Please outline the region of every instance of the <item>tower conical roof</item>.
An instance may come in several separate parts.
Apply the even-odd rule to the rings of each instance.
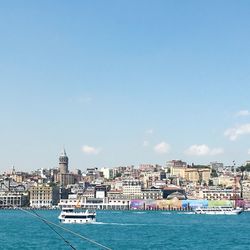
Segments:
[[[61,155],[62,156],[67,156],[65,148],[63,148]]]

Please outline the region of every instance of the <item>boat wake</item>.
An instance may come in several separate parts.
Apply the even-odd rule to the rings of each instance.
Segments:
[[[90,224],[101,225],[113,225],[128,226],[132,226],[141,225],[139,226],[144,225],[148,225],[146,224],[141,224],[127,223],[113,223],[99,222],[93,222]]]
[[[195,214],[195,212],[179,212],[176,214],[186,214],[187,215],[191,214]]]

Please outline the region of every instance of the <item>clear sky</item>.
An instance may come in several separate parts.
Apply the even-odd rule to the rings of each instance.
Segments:
[[[30,1],[2,1],[0,5],[0,144],[0,171],[8,171],[14,164],[17,170],[34,170],[41,167],[57,167],[59,155],[64,145],[70,160],[70,169],[78,168],[83,170],[89,167],[113,167],[119,165],[146,163],[154,163],[163,164],[170,159],[181,159],[190,163],[205,164],[211,161],[220,161],[231,165],[233,160],[239,165],[250,158],[250,32],[250,1],[184,1],[147,0],[101,1]]]

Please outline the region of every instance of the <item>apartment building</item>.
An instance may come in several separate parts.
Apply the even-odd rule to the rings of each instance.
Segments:
[[[30,206],[34,208],[52,207],[52,206],[57,204],[59,200],[59,191],[58,187],[52,187],[48,185],[44,185],[42,184],[40,185],[31,187],[29,190],[30,194]]]

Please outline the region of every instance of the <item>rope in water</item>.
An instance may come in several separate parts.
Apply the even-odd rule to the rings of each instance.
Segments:
[[[78,250],[76,248],[72,246],[68,240],[67,240],[58,232],[49,224],[45,221],[43,217],[42,217],[38,214],[37,214],[35,210],[32,210],[32,212],[36,214],[39,218],[41,218],[42,221],[53,231],[65,242],[68,246],[74,250]]]
[[[44,218],[39,215],[33,213],[20,207],[12,206],[14,205],[6,203],[3,199],[0,198],[0,202],[1,201],[6,204],[4,205],[10,206],[16,209],[18,209],[28,214],[41,220],[47,224],[52,225],[63,230],[68,232],[82,239],[98,246],[104,249],[108,250],[112,250],[112,249],[104,245],[84,236],[69,229],[57,224],[50,221]],[[73,248],[75,249],[74,246]],[[71,247],[72,249],[72,246]]]

